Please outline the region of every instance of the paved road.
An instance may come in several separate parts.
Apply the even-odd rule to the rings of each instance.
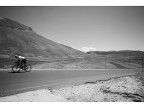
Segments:
[[[135,74],[135,72],[134,70],[126,69],[120,70],[122,69],[115,70],[117,69],[108,70],[104,70],[100,69],[102,70],[33,70],[30,72],[24,73],[26,72],[16,73],[12,73],[11,70],[0,70],[0,97],[8,95],[13,95],[11,94],[19,93],[27,91],[32,90],[43,88],[57,88],[65,86],[67,86],[84,82],[85,81],[93,81],[105,79],[127,75],[131,75]]]

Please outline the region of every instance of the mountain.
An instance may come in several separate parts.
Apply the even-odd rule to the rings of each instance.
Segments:
[[[20,54],[29,57],[42,57],[59,58],[76,57],[82,56],[86,54],[82,52],[67,46],[60,44],[59,44],[48,39],[43,37],[35,32],[34,32],[32,28],[24,25],[16,21],[11,20],[11,19],[0,17],[0,56],[3,57],[3,56],[7,57],[12,56],[15,54]]]
[[[142,51],[138,51],[126,50],[123,50],[119,51],[93,51],[87,52],[87,54],[92,55],[102,56],[113,57],[144,57],[144,52]]]

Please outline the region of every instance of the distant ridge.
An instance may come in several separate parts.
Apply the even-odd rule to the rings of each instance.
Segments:
[[[17,53],[28,57],[42,57],[59,58],[75,57],[79,57],[87,54],[85,53],[84,53],[80,51],[64,45],[59,44],[43,37],[40,35],[34,32],[32,28],[24,25],[16,21],[14,21],[10,19],[2,17],[0,17],[0,57],[8,57],[12,56]]]
[[[118,51],[91,51],[86,53],[88,54],[99,55],[108,56],[112,56],[110,57],[114,56],[117,57],[117,56],[121,57],[119,56],[124,57],[132,56],[135,57],[144,57],[144,52],[143,51],[135,50],[136,51],[130,50],[122,50]]]

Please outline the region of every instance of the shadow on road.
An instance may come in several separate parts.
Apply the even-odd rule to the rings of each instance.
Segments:
[[[13,72],[11,71],[7,73],[14,73],[12,74],[17,73],[28,73],[24,71],[17,72]]]

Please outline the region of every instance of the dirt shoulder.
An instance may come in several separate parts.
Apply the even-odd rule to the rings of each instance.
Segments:
[[[0,102],[41,102],[39,101],[44,102],[144,102],[144,87],[140,79],[134,76],[126,76],[122,77],[116,78],[111,79],[91,82],[85,82],[85,83],[74,86],[64,88],[56,89],[44,89],[40,90],[32,91],[27,92],[9,96],[3,97],[0,98]]]

